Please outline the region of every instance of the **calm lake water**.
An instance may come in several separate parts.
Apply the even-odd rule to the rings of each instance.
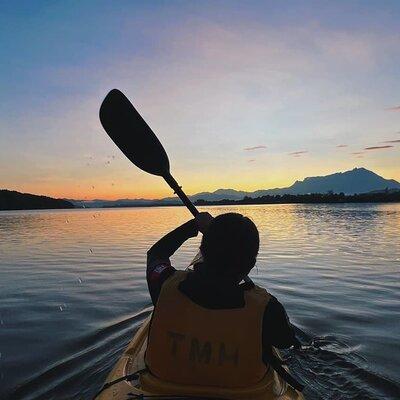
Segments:
[[[190,218],[184,207],[0,212],[0,399],[89,399],[102,384],[107,374],[148,312],[150,302],[145,279],[145,255],[148,248],[165,233]],[[230,211],[240,212],[252,218],[260,229],[261,247],[257,265],[251,276],[259,284],[264,286],[284,304],[304,346],[304,351],[286,355],[292,371],[307,384],[306,399],[400,399],[400,204],[353,205],[277,205],[203,208],[215,215]],[[196,253],[199,242],[198,237],[188,242],[174,257],[175,267],[185,268]]]

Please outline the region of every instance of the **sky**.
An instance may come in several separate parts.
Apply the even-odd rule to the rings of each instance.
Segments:
[[[291,185],[296,180],[362,167],[370,169],[386,178],[400,179],[400,2],[396,1],[161,1],[3,1],[0,16],[0,188],[73,199],[161,198],[172,194],[163,180],[140,171],[125,158],[104,132],[98,117],[99,105],[109,90],[119,88],[128,96],[162,142],[170,158],[172,174],[188,194],[225,188],[250,191]]]

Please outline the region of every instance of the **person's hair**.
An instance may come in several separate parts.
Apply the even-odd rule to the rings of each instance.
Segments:
[[[259,234],[256,226],[250,219],[238,213],[227,213],[218,216],[213,220],[203,236],[200,248],[205,262],[213,268],[218,275],[229,277],[244,277],[254,267],[259,248]]]

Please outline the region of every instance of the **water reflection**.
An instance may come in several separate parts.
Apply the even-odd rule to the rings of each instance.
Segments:
[[[3,380],[0,386],[1,399],[18,385],[22,385],[14,398],[41,398],[74,399],[87,398],[101,382],[138,325],[149,302],[144,271],[146,251],[159,237],[188,218],[190,214],[183,208],[165,208],[7,212],[0,213],[0,371]],[[306,346],[305,352],[289,358],[295,373],[301,373],[309,384],[308,398],[400,398],[398,369],[400,354],[393,351],[393,346],[400,337],[400,304],[399,277],[400,244],[398,237],[400,222],[400,204],[382,205],[285,205],[214,207],[207,209],[214,215],[230,211],[241,212],[254,220],[260,230],[261,246],[256,269],[252,272],[252,278],[266,287],[284,303]],[[195,253],[200,240],[199,236],[185,244],[173,260],[177,267],[185,268]]]

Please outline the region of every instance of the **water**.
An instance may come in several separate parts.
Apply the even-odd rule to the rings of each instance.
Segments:
[[[159,237],[188,218],[188,212],[183,207],[92,210],[0,212],[0,399],[89,399],[102,384],[107,374],[148,312],[150,302],[145,281],[145,252]],[[307,384],[306,399],[400,399],[400,393],[400,271],[400,204],[364,205],[280,205],[225,207],[209,207],[213,215],[235,210],[251,217],[259,227],[261,238],[261,249],[252,278],[280,299],[285,306],[305,346],[303,351],[286,355],[292,371]],[[199,242],[197,238],[189,241],[174,257],[174,266],[184,268],[194,255]]]

